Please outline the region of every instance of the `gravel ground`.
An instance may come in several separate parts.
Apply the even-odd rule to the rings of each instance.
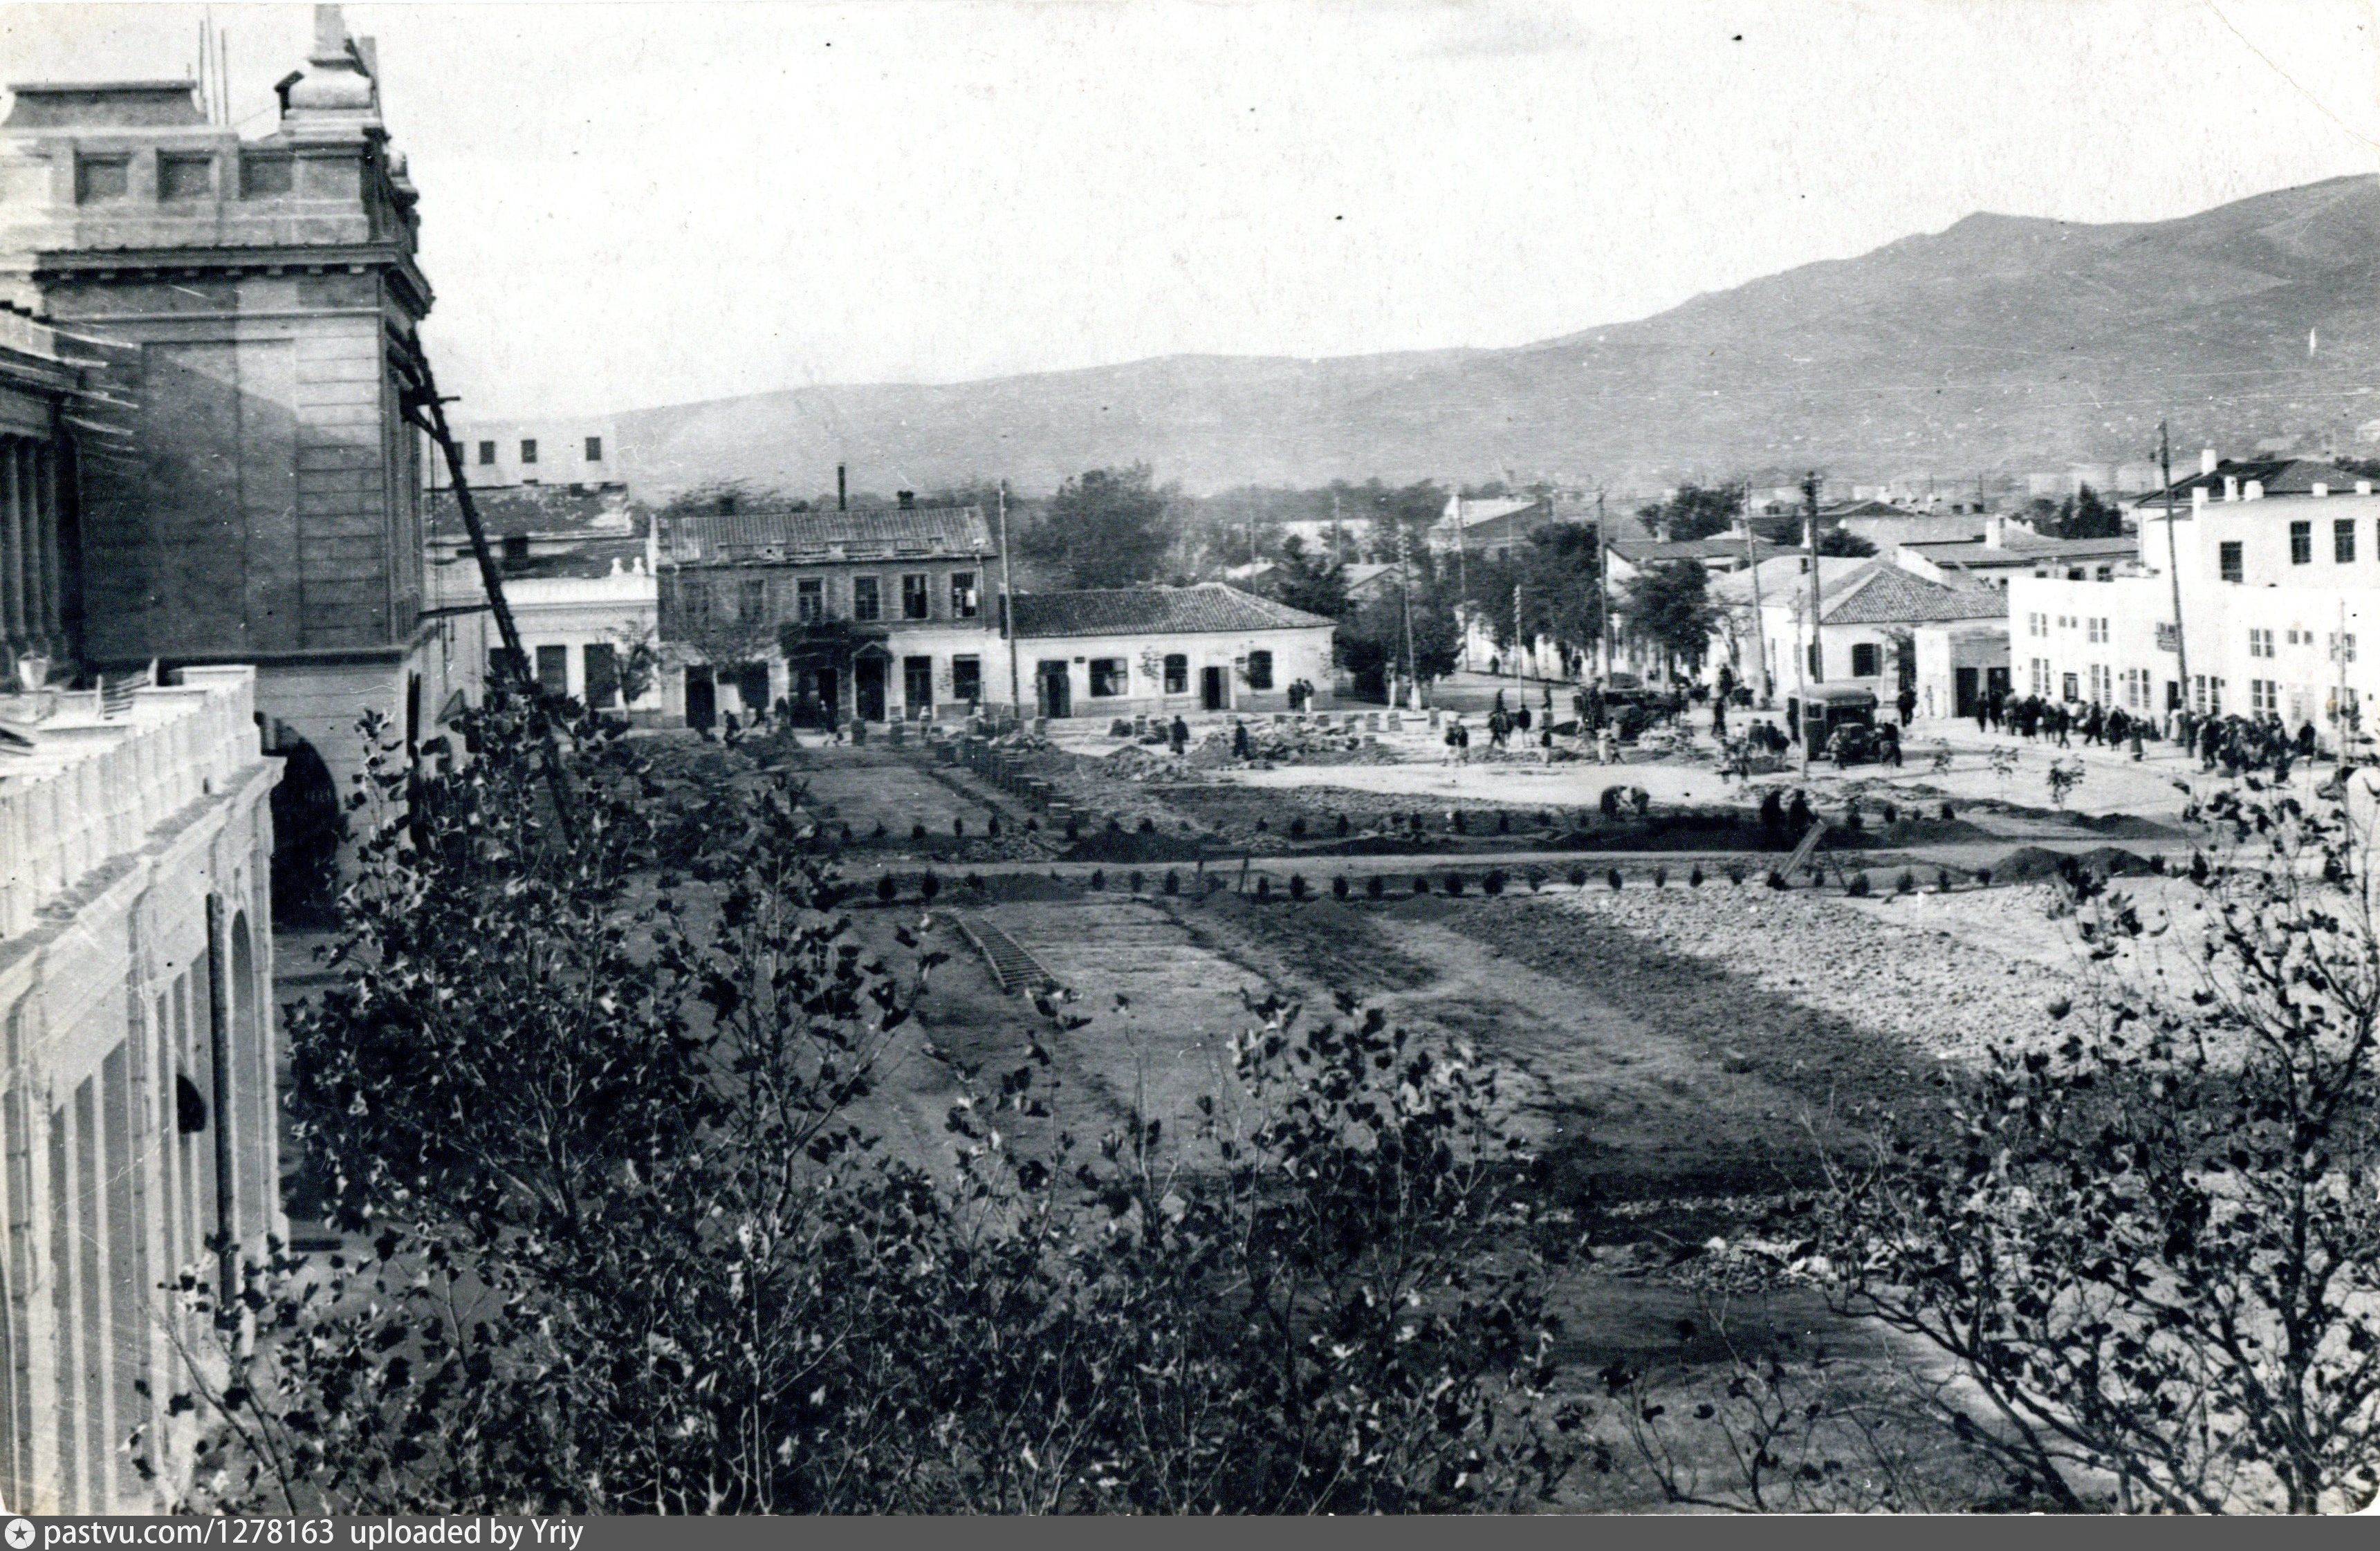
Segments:
[[[2002,953],[1982,945],[1996,912],[2025,924],[2022,939],[2032,948],[2054,894],[2047,887],[2006,888],[1893,904],[1848,901],[1810,891],[1777,892],[1750,882],[1738,888],[1719,879],[1698,888],[1631,886],[1618,892],[1598,886],[1554,894],[1561,904],[1658,942],[1669,951],[1713,962],[1795,1000],[1907,1041],[1931,1055],[1952,1060],[1976,1059],[1990,1041],[2057,1027],[2045,1008],[2080,994],[2075,975],[2035,952]],[[1961,913],[1960,931],[1931,923],[1926,915],[1949,908]]]

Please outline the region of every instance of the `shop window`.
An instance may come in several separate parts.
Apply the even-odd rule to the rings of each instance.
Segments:
[[[953,697],[963,703],[979,702],[982,697],[982,669],[979,656],[954,656],[952,664]]]
[[[979,615],[979,600],[976,572],[953,572],[950,576],[951,617],[957,619],[973,619]]]
[[[1879,648],[1873,643],[1854,643],[1852,648],[1852,675],[1855,678],[1877,677],[1881,671]]]
[[[1128,668],[1126,660],[1119,658],[1091,660],[1089,663],[1089,694],[1094,697],[1112,697],[1125,695],[1128,685]]]

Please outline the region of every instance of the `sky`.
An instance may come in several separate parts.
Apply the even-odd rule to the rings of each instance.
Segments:
[[[1706,0],[1022,3],[889,0],[859,5],[793,4],[348,5],[350,30],[377,37],[386,120],[421,192],[422,262],[438,295],[426,332],[444,385],[477,417],[577,416],[831,382],[955,382],[1186,352],[1308,356],[1524,343],[1637,317],[1794,264],[1851,256],[1981,211],[2093,222],[2167,219],[2276,188],[2380,169],[2380,55],[2365,0]],[[232,115],[251,137],[273,128],[272,82],[304,62],[312,25],[305,6],[0,5],[0,58],[11,81],[188,75],[202,13],[228,37]]]

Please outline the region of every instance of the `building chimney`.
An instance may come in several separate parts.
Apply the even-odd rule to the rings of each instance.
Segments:
[[[847,496],[846,466],[841,462],[837,464],[837,512],[847,512]]]
[[[2261,481],[2252,479],[2246,482],[2242,494],[2242,499],[2248,501],[2257,501],[2264,498],[2264,487]]]
[[[896,492],[898,508],[905,511],[915,509],[915,491],[903,490]]]
[[[2238,502],[2240,498],[2240,481],[2236,476],[2224,476],[2224,500],[2227,503]]]
[[[2208,491],[2204,486],[2192,486],[2191,492],[2193,515],[2202,513],[2207,503]]]
[[[1987,518],[1985,542],[1986,550],[1998,551],[2006,549],[2007,521],[2005,515],[1994,515]]]
[[[2216,472],[2219,461],[2216,450],[2211,447],[2202,449],[2200,456],[2200,470],[2202,475],[2211,475]]]
[[[2373,481],[2366,479],[2359,479],[2356,484],[2356,493],[2360,496],[2370,496],[2373,492]]]
[[[2329,486],[2325,482],[2314,482],[2312,486],[2311,492],[2313,497],[2318,499],[2326,497],[2329,493]]]

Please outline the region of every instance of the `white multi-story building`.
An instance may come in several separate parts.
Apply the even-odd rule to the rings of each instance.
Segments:
[[[2306,462],[2221,466],[2211,458],[2179,490],[2170,526],[2160,497],[2139,503],[2139,554],[2105,579],[2019,576],[2008,584],[2014,691],[2161,713],[2186,706],[2205,712],[2277,715],[2293,729],[2311,721],[2327,739],[2341,708],[2369,725],[2380,680],[2372,657],[2380,626],[2380,503],[2370,484]],[[2254,475],[2272,472],[2278,492]]]
[[[208,1333],[160,1290],[186,1268],[212,1284],[225,1268],[211,1239],[253,1259],[287,1230],[279,1198],[271,904],[272,792],[282,763],[260,753],[252,667],[188,667],[178,686],[142,688],[110,706],[96,690],[0,696],[10,752],[0,759],[0,1191],[6,1223],[0,1274],[0,1488],[7,1512],[51,1514],[152,1513],[169,1506],[189,1467],[196,1419],[172,1415],[164,1400],[188,1387],[184,1353],[203,1351]]]
[[[464,453],[467,479],[473,488],[531,485],[601,487],[624,486],[628,479],[614,422],[601,416],[578,419],[499,421],[456,424],[452,430]],[[431,461],[429,486],[434,491],[452,482],[442,458]]]

